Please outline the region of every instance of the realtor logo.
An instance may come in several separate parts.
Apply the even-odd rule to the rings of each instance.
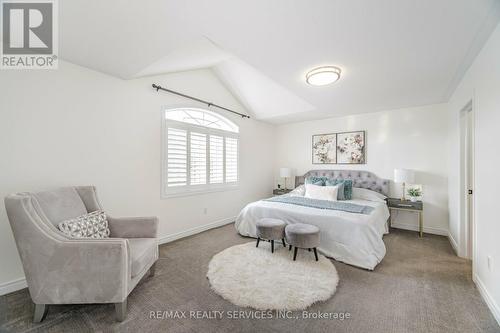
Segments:
[[[58,49],[57,30],[57,5],[56,0],[33,0],[29,1],[13,0],[1,0],[1,7],[2,29],[2,43],[1,64],[0,68],[5,69],[56,69],[58,61],[57,53]]]

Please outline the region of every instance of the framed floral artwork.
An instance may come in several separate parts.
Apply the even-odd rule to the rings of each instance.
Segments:
[[[365,131],[357,131],[355,132],[351,132],[337,133],[337,164],[366,164],[365,135]]]
[[[337,138],[335,133],[330,134],[320,134],[312,136],[312,164],[337,164],[337,149],[336,151]]]

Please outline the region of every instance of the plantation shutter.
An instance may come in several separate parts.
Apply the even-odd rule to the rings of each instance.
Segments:
[[[238,180],[238,139],[234,138],[226,137],[225,140],[225,160],[226,158],[225,164],[226,174],[225,178],[226,183],[237,182]]]
[[[207,135],[202,133],[190,132],[190,185],[201,185],[206,184],[207,176]]]
[[[210,184],[220,184],[224,182],[224,137],[215,135],[210,135],[209,140],[209,154],[210,164],[209,168],[210,178]]]
[[[167,131],[167,187],[183,186],[187,185],[187,131],[173,128],[168,128]]]
[[[198,194],[237,188],[239,181],[239,128],[229,120],[213,112],[200,109],[181,108],[166,111],[162,129],[164,141],[162,159],[162,197],[172,197]]]

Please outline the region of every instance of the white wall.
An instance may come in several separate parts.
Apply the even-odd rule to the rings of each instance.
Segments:
[[[208,69],[159,77],[125,81],[61,61],[57,71],[0,71],[0,198],[12,192],[48,189],[59,186],[92,184],[97,186],[99,196],[106,211],[115,216],[157,215],[160,219],[159,236],[164,237],[219,221],[230,221],[246,203],[269,195],[272,189],[273,127],[263,123],[222,113],[240,125],[241,163],[241,186],[238,190],[164,200],[160,200],[160,168],[161,106],[187,104],[186,100],[167,93],[158,93],[150,87],[153,82],[241,111],[246,112]],[[3,204],[0,205],[0,287],[14,288],[23,285],[15,282],[23,277],[23,272]],[[207,215],[202,211],[207,207]]]
[[[446,164],[447,115],[445,103],[429,106],[387,111],[284,125],[276,128],[276,152],[275,177],[279,179],[279,167],[290,167],[295,169],[297,175],[301,175],[312,169],[353,169],[368,170],[383,178],[393,179],[394,168],[408,168],[416,171],[416,183],[423,184],[424,224],[426,232],[448,235],[448,225],[447,169]],[[311,159],[311,136],[315,134],[350,131],[366,130],[367,165],[313,165]],[[399,212],[394,221],[394,226],[415,230],[418,226],[416,214]],[[401,184],[391,183],[392,196],[401,197]]]
[[[500,25],[495,30],[452,96],[449,103],[450,143],[449,161],[450,225],[450,234],[458,244],[460,254],[465,254],[464,229],[461,213],[463,209],[460,205],[460,176],[463,171],[460,167],[460,147],[459,142],[460,112],[467,103],[472,100],[475,117],[475,140],[474,144],[475,154],[474,176],[475,180],[475,252],[473,264],[474,278],[479,288],[500,323],[500,224],[498,210],[498,190],[500,186],[499,168],[500,162],[500,151],[498,147],[500,124]],[[488,268],[487,259],[489,255],[492,260],[491,270]]]

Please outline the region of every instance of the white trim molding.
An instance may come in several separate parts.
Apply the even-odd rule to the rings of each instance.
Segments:
[[[1,284],[0,285],[0,296],[8,294],[12,292],[26,288],[27,288],[27,283],[25,277],[23,277]]]
[[[449,232],[447,229],[436,228],[434,227],[429,227],[424,225],[423,229],[424,233],[426,233],[444,236],[448,236]],[[415,231],[419,231],[419,229],[418,225],[399,223],[392,223],[391,226],[393,228],[408,230]]]
[[[449,231],[447,236],[454,251],[457,256],[458,256],[458,244],[451,234]]]
[[[473,279],[481,295],[497,322],[500,326],[500,307],[489,293],[483,283],[480,279],[477,274],[474,274],[474,279]]]
[[[223,219],[210,223],[196,227],[162,237],[159,240],[159,244],[163,244],[171,242],[183,238],[200,233],[204,231],[222,226],[232,223],[236,220],[236,216]]]

